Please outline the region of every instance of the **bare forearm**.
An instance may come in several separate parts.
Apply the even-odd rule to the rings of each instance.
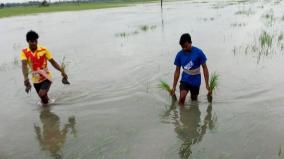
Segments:
[[[207,67],[203,67],[203,72],[206,86],[210,85],[209,84],[209,72]]]
[[[22,61],[22,71],[24,78],[24,80],[27,80],[28,78],[28,69],[26,61]]]
[[[177,88],[176,87],[180,74],[180,72],[179,71],[175,71],[174,76],[173,84],[173,88]]]
[[[53,59],[51,59],[50,62],[54,68],[61,72],[62,74],[64,72],[60,65]]]

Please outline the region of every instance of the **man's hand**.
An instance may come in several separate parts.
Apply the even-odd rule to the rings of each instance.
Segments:
[[[26,79],[24,82],[24,84],[26,88],[25,87],[25,92],[28,93],[31,91],[31,85],[29,81],[29,79]]]
[[[210,89],[209,84],[206,84],[206,88],[208,91],[209,93],[210,91]]]
[[[66,73],[63,72],[61,73],[62,77],[62,83],[64,84],[68,84],[69,86],[70,82],[68,81],[68,77]]]
[[[170,94],[170,95],[174,96],[175,94],[176,88],[172,88]]]

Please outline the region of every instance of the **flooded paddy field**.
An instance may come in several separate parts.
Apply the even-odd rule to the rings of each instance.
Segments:
[[[283,92],[284,44],[283,34],[284,18],[284,0],[264,1],[186,1],[165,3],[162,13],[159,3],[143,4],[129,7],[95,10],[41,14],[0,19],[0,58],[0,80],[1,84],[0,105],[0,159],[58,158],[75,159],[191,159],[284,159],[283,149],[284,145],[284,96]],[[204,81],[202,83],[198,102],[191,102],[189,97],[186,101],[186,106],[182,108],[172,101],[166,92],[157,88],[161,79],[171,84],[175,67],[173,63],[176,54],[180,49],[178,42],[181,34],[186,32],[192,35],[193,45],[201,48],[208,57],[207,64],[210,72],[216,72],[220,75],[219,86],[215,93],[212,104],[207,103]],[[71,85],[66,87],[61,84],[60,74],[49,65],[54,75],[54,82],[48,95],[57,101],[49,107],[43,108],[37,104],[38,98],[34,90],[29,94],[25,94],[19,58],[21,48],[26,47],[25,34],[32,29],[40,33],[39,43],[49,48],[55,59],[60,63],[64,56]]]

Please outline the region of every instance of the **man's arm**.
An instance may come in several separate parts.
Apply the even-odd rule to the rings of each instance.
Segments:
[[[22,60],[22,71],[24,78],[24,84],[26,88],[25,90],[27,94],[31,89],[31,85],[29,81],[28,74],[29,73],[28,70],[27,64],[27,60]]]
[[[24,77],[24,81],[28,80],[28,73],[27,60],[22,60],[22,72]]]
[[[180,67],[178,66],[177,65],[174,73],[173,87],[172,88],[171,95],[174,95],[175,93],[176,87],[180,74]]]
[[[205,82],[206,88],[209,92],[209,73],[208,68],[205,62],[204,64],[202,64],[203,71]]]
[[[56,69],[61,72],[62,77],[66,79],[68,79],[68,77],[64,71],[58,63],[52,58],[52,59],[49,60],[49,61],[55,69]]]

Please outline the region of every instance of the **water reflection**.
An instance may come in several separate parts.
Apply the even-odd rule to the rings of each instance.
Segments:
[[[184,107],[180,107],[179,110],[179,119],[180,120],[176,119],[175,126],[175,131],[177,134],[178,138],[182,140],[183,142],[179,148],[179,152],[180,158],[185,159],[189,158],[192,153],[191,146],[198,143],[202,141],[204,135],[205,135],[207,127],[208,128],[213,129],[215,124],[214,123],[216,118],[213,119],[212,114],[212,104],[209,104],[207,108],[207,113],[202,124],[201,119],[201,112],[200,112],[198,103],[194,103],[188,108]]]
[[[207,128],[211,130],[215,128],[215,126],[217,119],[216,115],[212,115],[212,103],[209,103],[206,110],[206,114],[203,121],[201,119],[201,111],[200,111],[198,102],[192,102],[190,106],[188,107],[181,107],[179,106],[176,110],[176,105],[173,101],[172,104],[169,110],[165,113],[170,116],[171,116],[171,118],[175,127],[175,132],[177,133],[177,137],[182,141],[182,143],[179,148],[179,155],[181,159],[189,159],[192,153],[191,146],[200,142],[201,142],[205,134],[206,134]]]
[[[39,125],[34,124],[34,129],[42,151],[49,151],[51,156],[56,159],[60,159],[63,158],[63,154],[61,150],[65,143],[68,132],[70,131],[71,135],[72,133],[75,138],[77,133],[75,125],[76,127],[75,117],[73,116],[68,118],[68,123],[64,124],[64,126],[61,130],[60,125],[60,118],[55,114],[51,112],[49,107],[42,108],[42,109],[40,113],[40,119],[42,123],[42,130]]]

